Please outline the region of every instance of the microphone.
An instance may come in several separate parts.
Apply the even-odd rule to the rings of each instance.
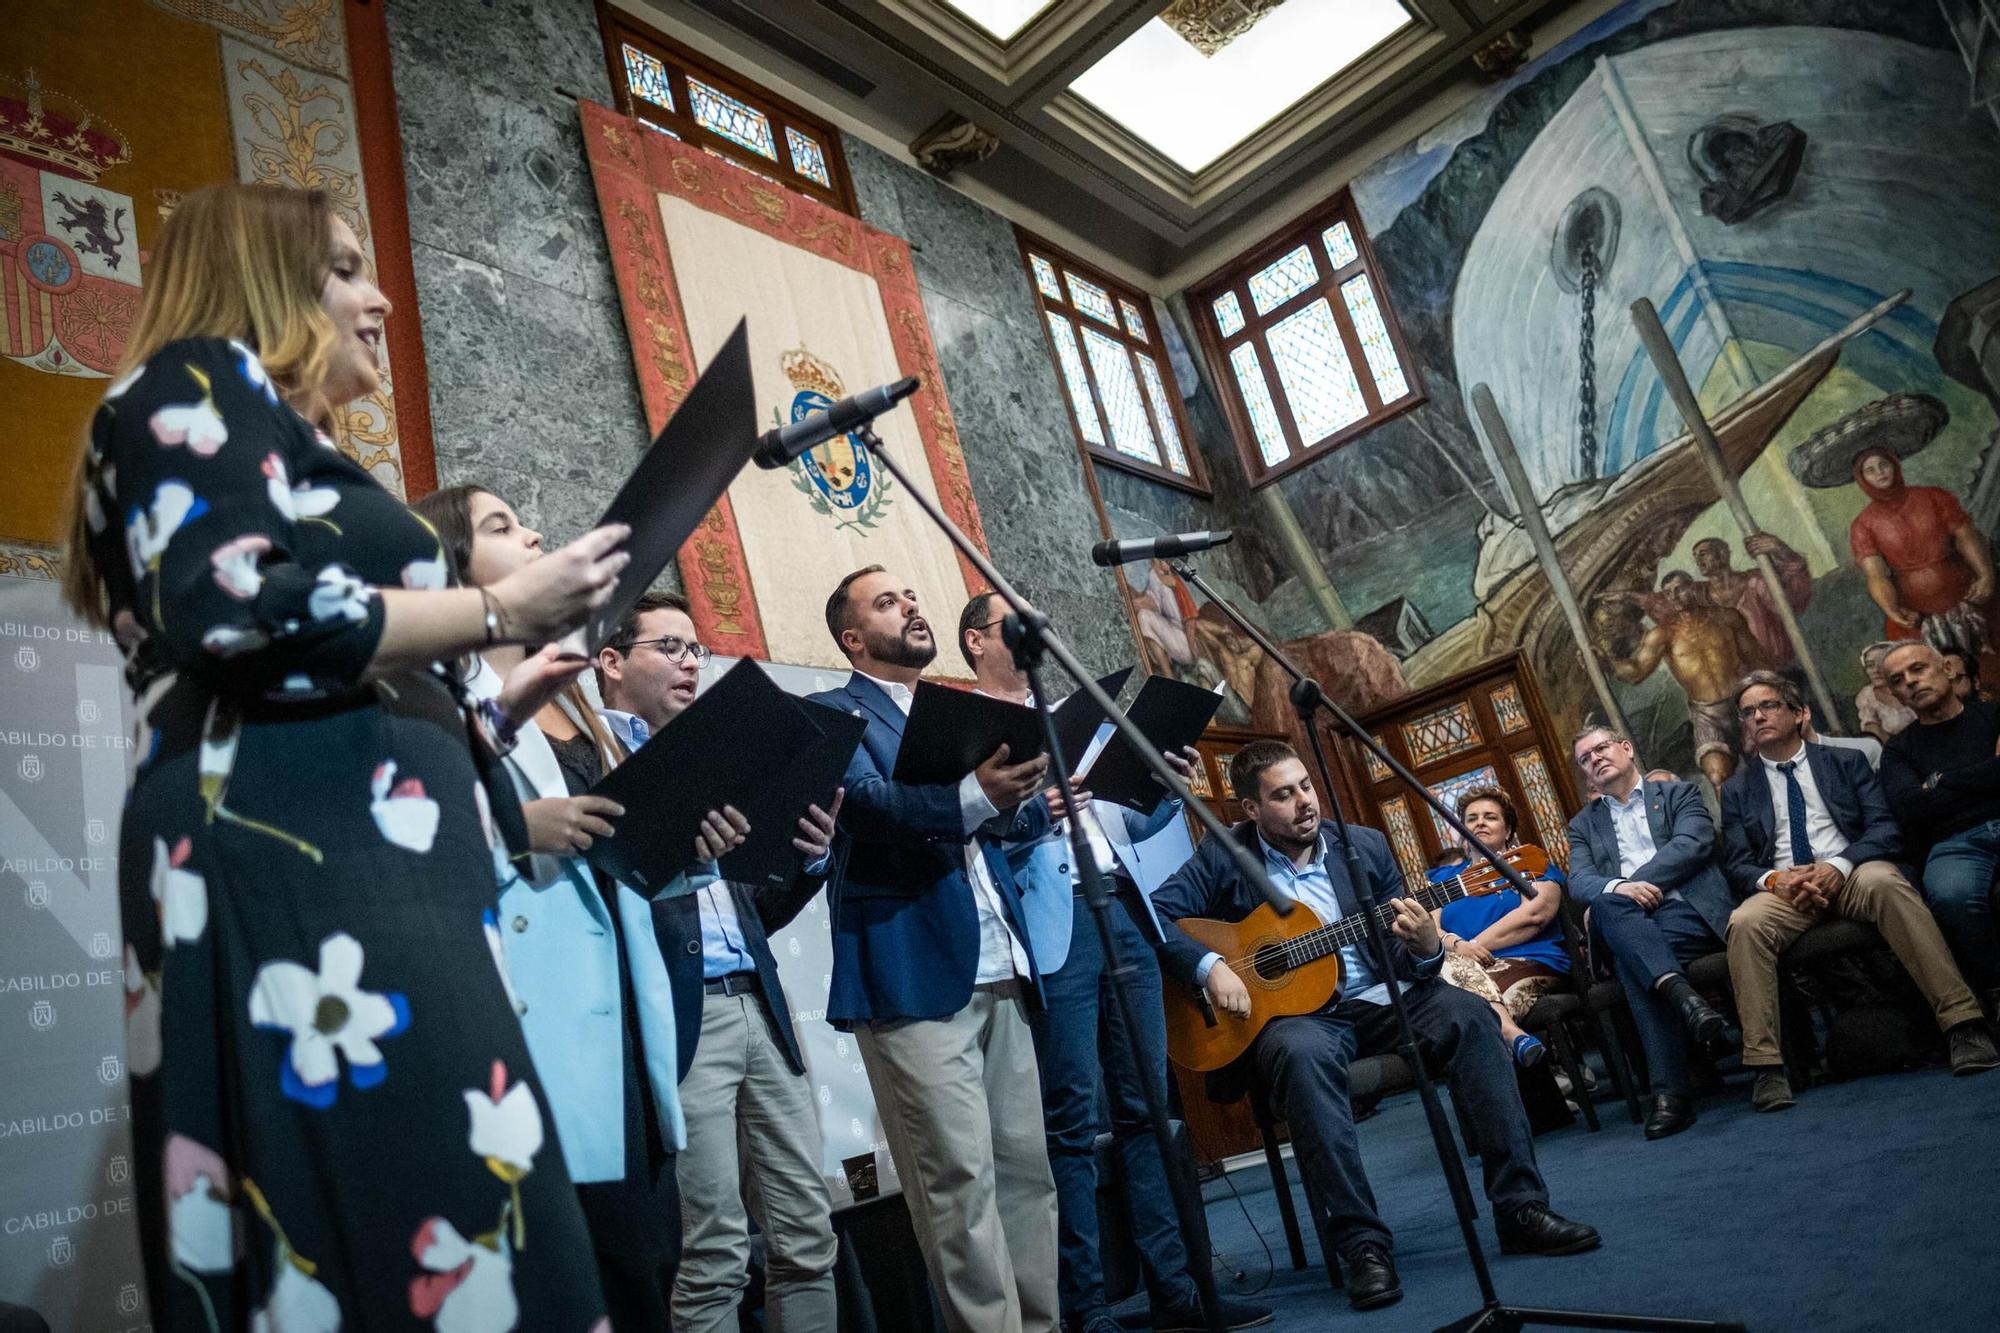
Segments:
[[[921,386],[918,377],[909,377],[852,395],[786,425],[765,432],[759,439],[753,458],[758,467],[773,469],[784,467],[810,449],[866,424],[915,392]]]
[[[1233,530],[1220,530],[1176,534],[1141,540],[1099,542],[1091,548],[1091,557],[1097,565],[1109,567],[1131,562],[1185,555],[1225,544],[1233,540]]]

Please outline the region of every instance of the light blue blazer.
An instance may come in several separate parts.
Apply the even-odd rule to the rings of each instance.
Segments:
[[[1023,923],[1037,968],[1045,977],[1059,970],[1067,959],[1075,920],[1075,899],[1071,879],[1072,852],[1066,820],[1040,839],[1008,845],[1005,850],[1021,893]],[[1191,850],[1183,837],[1178,858],[1162,865],[1166,858],[1156,851],[1149,857],[1140,846],[1179,818],[1182,803],[1168,798],[1149,817],[1109,802],[1093,802],[1091,807],[1120,867],[1140,886],[1142,901],[1147,901],[1152,888],[1185,861]]]
[[[605,899],[595,886],[589,866],[579,858],[536,855],[503,871],[497,917],[500,941],[527,1044],[552,1112],[567,1171],[576,1184],[615,1180],[625,1175],[623,1048],[617,943]],[[620,883],[617,898],[642,1039],[639,1063],[652,1088],[668,1149],[685,1147],[685,1121],[678,1097],[676,1028],[670,982],[658,944],[648,899]],[[523,727],[506,764],[523,801],[569,795],[559,766],[545,737],[533,723]],[[469,686],[475,697],[488,697],[499,687],[498,677],[485,664]]]

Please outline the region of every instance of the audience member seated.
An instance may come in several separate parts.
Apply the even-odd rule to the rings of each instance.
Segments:
[[[1571,969],[1557,919],[1565,880],[1560,869],[1551,864],[1544,877],[1529,883],[1535,897],[1526,901],[1512,888],[1453,901],[1434,911],[1446,951],[1443,979],[1486,1000],[1494,1009],[1505,1041],[1517,1064],[1525,1069],[1539,1065],[1547,1055],[1542,1042],[1519,1027],[1519,1020]],[[1498,786],[1479,786],[1463,792],[1456,803],[1456,813],[1483,846],[1497,852],[1519,846],[1517,812],[1511,798]],[[1447,881],[1486,863],[1459,853],[1429,874],[1433,884]]]
[[[1990,997],[1995,975],[1994,899],[2000,866],[2000,702],[1960,699],[1952,690],[1944,657],[1925,643],[1900,644],[1884,662],[1891,690],[1916,714],[1917,721],[1887,743],[1880,776],[1892,810],[1911,841],[1926,850],[1922,880],[1924,892],[1965,977],[1979,996]]]
[[[1735,692],[1739,719],[1757,754],[1725,783],[1721,793],[1725,871],[1740,902],[1727,927],[1730,973],[1743,1035],[1743,1065],[1755,1071],[1751,1102],[1758,1111],[1777,1111],[1795,1105],[1780,1053],[1777,958],[1814,923],[1838,916],[1874,924],[1918,985],[1948,1037],[1953,1073],[1970,1074],[2000,1063],[1977,1003],[1957,969],[1929,910],[1894,861],[1904,845],[1876,776],[1859,753],[1809,742],[1805,737],[1810,715],[1795,682],[1774,672],[1756,670],[1744,678]]]
[[[1859,724],[1863,731],[1883,743],[1915,721],[1915,714],[1901,702],[1889,686],[1883,667],[1886,657],[1899,645],[1897,640],[1885,640],[1872,643],[1860,653],[1860,660],[1869,681],[1857,694],[1854,700]]]
[[[1633,744],[1607,727],[1592,725],[1576,736],[1573,759],[1599,798],[1589,803],[1569,824],[1570,893],[1590,910],[1591,937],[1625,992],[1650,1073],[1652,1101],[1644,1131],[1648,1139],[1660,1139],[1689,1128],[1696,1119],[1683,1032],[1708,1054],[1717,1051],[1726,1037],[1726,1021],[1694,988],[1681,969],[1697,957],[1721,951],[1733,900],[1714,860],[1715,828],[1694,784],[1643,779]]]
[[[1385,837],[1374,829],[1348,826],[1376,899],[1393,907],[1391,958],[1425,1060],[1449,1081],[1454,1103],[1472,1128],[1504,1253],[1571,1254],[1598,1246],[1598,1232],[1554,1213],[1534,1157],[1530,1128],[1492,1010],[1473,996],[1437,981],[1445,951],[1432,915],[1402,894],[1402,877]],[[1386,989],[1364,944],[1341,947],[1342,990],[1328,1006],[1313,1014],[1275,1018],[1249,1051],[1292,1133],[1297,1160],[1325,1245],[1344,1262],[1349,1301],[1357,1310],[1386,1305],[1402,1295],[1390,1251],[1391,1233],[1376,1211],[1353,1127],[1347,1072],[1352,1058],[1391,1051],[1400,1039]],[[1230,834],[1263,863],[1273,884],[1324,923],[1358,911],[1339,841],[1320,821],[1317,792],[1294,751],[1279,741],[1255,741],[1232,757],[1229,783],[1248,819]],[[1239,921],[1264,902],[1256,886],[1244,880],[1221,840],[1210,838],[1153,896],[1163,923],[1194,916]],[[1230,964],[1179,929],[1165,929],[1161,964],[1185,984],[1204,986],[1222,1023],[1250,1015],[1251,994]]]

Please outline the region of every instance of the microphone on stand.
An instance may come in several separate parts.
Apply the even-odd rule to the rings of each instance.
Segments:
[[[791,423],[765,432],[759,439],[753,458],[758,467],[773,469],[784,467],[810,449],[865,425],[916,391],[921,386],[918,377],[910,377],[852,395]]]
[[[1091,547],[1091,557],[1096,564],[1107,567],[1138,561],[1187,555],[1225,544],[1233,540],[1233,530],[1183,533],[1139,540],[1101,542]]]

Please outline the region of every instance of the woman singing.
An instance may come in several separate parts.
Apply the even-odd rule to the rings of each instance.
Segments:
[[[79,464],[65,577],[70,605],[118,638],[143,721],[139,762],[121,828],[120,872],[136,1171],[154,1323],[178,1329],[530,1328],[586,1332],[604,1315],[589,1242],[498,961],[494,827],[520,829],[520,810],[479,729],[434,663],[503,642],[549,643],[611,594],[625,530],[606,527],[484,589],[451,589],[435,534],[321,433],[344,403],[375,390],[387,302],[372,280],[354,234],[323,193],[227,184],[189,194],[161,231],[122,372],[97,411]],[[485,720],[501,735],[576,673],[540,653],[513,676]]]
[[[1546,1053],[1543,1043],[1519,1027],[1518,1020],[1554,982],[1570,970],[1556,918],[1561,902],[1561,872],[1551,865],[1545,878],[1530,883],[1535,896],[1525,902],[1513,889],[1453,901],[1436,912],[1446,951],[1445,980],[1488,999],[1498,1014],[1503,1035],[1520,1067],[1529,1068],[1541,1063]],[[1507,794],[1496,786],[1480,786],[1464,792],[1457,801],[1457,815],[1485,848],[1498,852],[1518,845],[1516,809]],[[1431,872],[1433,883],[1453,879],[1473,864],[1469,859]]]

